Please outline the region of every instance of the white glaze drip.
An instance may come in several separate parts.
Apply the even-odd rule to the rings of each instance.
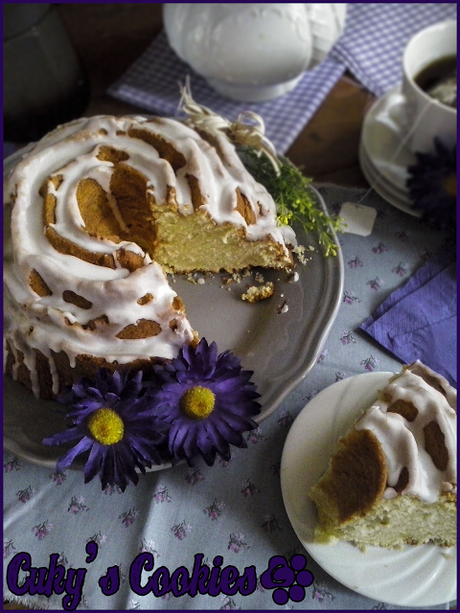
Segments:
[[[456,453],[456,411],[451,404],[456,403],[456,391],[448,383],[418,361],[412,366],[406,369],[385,387],[384,392],[392,397],[391,403],[400,400],[408,401],[417,408],[418,413],[414,421],[408,421],[397,413],[388,412],[389,402],[379,401],[367,410],[355,425],[356,429],[369,429],[377,438],[385,455],[388,475],[387,480],[388,487],[384,494],[384,498],[391,499],[397,494],[393,488],[397,483],[402,469],[406,466],[410,480],[401,494],[416,496],[428,502],[435,502],[443,491],[455,491],[457,482]],[[425,449],[424,427],[433,421],[437,422],[444,436],[444,440],[448,455],[448,462],[445,470],[439,470]],[[433,375],[444,382],[445,390],[449,400],[441,393],[423,380],[422,374]]]

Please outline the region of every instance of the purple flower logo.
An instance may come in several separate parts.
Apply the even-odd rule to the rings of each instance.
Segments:
[[[279,605],[285,605],[290,599],[296,602],[301,602],[305,597],[306,593],[305,588],[312,584],[314,578],[311,572],[305,569],[307,559],[302,555],[298,554],[293,556],[288,564],[286,559],[281,556],[274,556],[270,559],[269,568],[261,575],[260,579],[263,586],[267,589],[274,589],[272,596],[274,602]]]

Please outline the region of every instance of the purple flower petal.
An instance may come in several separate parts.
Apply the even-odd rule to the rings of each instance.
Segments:
[[[57,470],[62,471],[69,467],[72,463],[75,458],[80,454],[90,449],[94,442],[93,440],[85,436],[57,462]]]
[[[68,467],[77,455],[91,449],[84,471],[86,483],[98,475],[103,487],[116,484],[123,491],[129,482],[138,483],[139,472],[168,458],[173,464],[184,457],[190,464],[195,456],[201,455],[207,464],[212,465],[218,452],[224,459],[230,459],[230,445],[246,446],[242,433],[258,425],[251,419],[261,411],[255,384],[250,381],[253,373],[242,369],[239,358],[228,351],[218,355],[217,345],[202,339],[196,347],[185,345],[177,358],[154,367],[143,384],[143,372],[118,371],[111,373],[105,368],[97,372],[93,381],[83,378],[64,396],[68,409],[67,415],[76,427],[47,439],[46,444],[59,444],[80,438],[79,442],[59,460],[58,466]],[[106,446],[99,443],[90,436],[87,425],[89,417],[100,407],[112,408],[124,423],[124,437],[115,444]],[[183,413],[180,405],[183,394],[192,386],[208,387],[215,396],[214,408],[208,417],[200,420],[191,418]],[[170,458],[164,453],[169,448]]]
[[[80,427],[76,427],[66,431],[58,433],[49,437],[44,439],[42,442],[45,445],[59,445],[64,444],[81,437],[82,435],[82,431]]]

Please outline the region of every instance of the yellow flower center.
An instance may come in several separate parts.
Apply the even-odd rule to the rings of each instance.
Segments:
[[[200,386],[196,386],[188,389],[181,397],[180,402],[180,406],[183,412],[188,416],[197,419],[203,419],[209,416],[214,407],[215,401],[215,395],[210,389]]]
[[[452,173],[443,180],[443,187],[446,193],[452,196],[456,196],[457,194],[456,183],[456,173]]]
[[[124,423],[118,414],[110,408],[100,408],[93,413],[89,419],[88,423],[88,427],[93,437],[100,443],[104,445],[112,445],[122,440],[124,433]]]

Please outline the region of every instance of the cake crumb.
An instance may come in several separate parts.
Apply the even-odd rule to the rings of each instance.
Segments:
[[[292,250],[297,255],[298,259],[301,263],[305,265],[307,262],[311,260],[311,258],[308,258],[306,254],[307,249],[304,245],[299,245],[299,246]],[[309,246],[307,251],[314,252],[315,250],[314,246]]]
[[[295,283],[299,281],[300,276],[298,272],[296,270],[288,275],[288,282],[291,283]]]
[[[258,286],[250,286],[247,291],[241,297],[243,301],[247,301],[251,303],[255,303],[259,301],[264,300],[272,296],[274,292],[274,284],[271,282],[267,282],[266,284]]]
[[[280,307],[278,307],[277,312],[277,314],[282,314],[286,313],[289,309],[287,302],[288,301],[284,301]]]
[[[205,284],[205,280],[203,278],[199,278],[197,281],[198,284],[203,285]]]

